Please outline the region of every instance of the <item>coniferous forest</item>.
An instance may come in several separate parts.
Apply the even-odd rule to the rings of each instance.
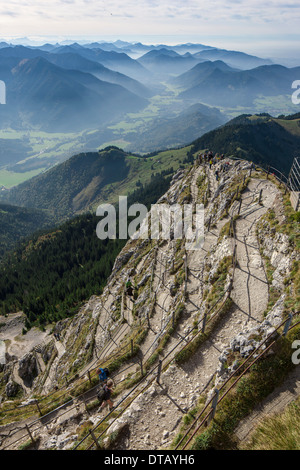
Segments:
[[[77,312],[80,305],[92,295],[100,295],[111,272],[115,259],[127,241],[116,239],[99,240],[96,233],[96,226],[100,219],[95,214],[91,213],[78,216],[49,231],[40,231],[5,257],[0,267],[0,307],[2,315],[11,312],[23,311],[26,315],[26,329],[36,325],[42,327],[49,323],[54,322],[70,316]],[[138,188],[128,199],[128,204],[135,202],[143,203],[149,208],[168,189],[171,177],[156,174],[147,186]]]

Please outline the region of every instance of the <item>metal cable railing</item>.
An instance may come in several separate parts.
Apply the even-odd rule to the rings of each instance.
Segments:
[[[174,450],[178,450],[183,442],[200,419],[201,417],[202,419],[192,434],[180,450],[185,450],[192,439],[199,431],[202,426],[206,425],[210,416],[215,410],[215,408],[237,384],[256,362],[264,356],[278,340],[278,337],[266,347],[259,354],[241,373],[225,392],[220,399],[217,400],[215,404],[203,418],[205,412],[212,403],[214,399],[214,396],[207,402],[205,406],[194,420],[192,424],[177,444]],[[265,344],[269,342],[269,340],[273,338],[275,333],[287,323],[285,319],[280,325],[276,327],[274,332],[273,330],[249,355],[245,361],[234,371],[231,374],[222,385],[218,391],[218,396],[221,391],[226,388],[226,387],[232,379],[251,360],[254,355],[258,353]],[[288,327],[285,334],[300,324],[300,320],[297,323]],[[299,311],[292,315],[294,316],[299,315]]]

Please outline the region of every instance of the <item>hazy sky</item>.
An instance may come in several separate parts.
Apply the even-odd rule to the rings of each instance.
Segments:
[[[292,0],[144,0],[110,0],[109,2],[101,0],[0,0],[0,34],[1,38],[31,36],[54,36],[74,38],[83,38],[88,36],[94,39],[120,39],[154,43],[164,42],[170,44],[189,42],[194,42],[254,52],[260,52],[264,55],[270,55],[299,51],[300,37],[300,2]]]

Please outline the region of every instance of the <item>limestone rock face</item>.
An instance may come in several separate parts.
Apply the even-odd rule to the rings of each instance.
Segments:
[[[38,376],[38,368],[36,359],[34,355],[30,353],[29,354],[25,356],[19,361],[19,365],[18,372],[24,383],[27,387],[31,387],[34,379]]]
[[[19,391],[20,390],[20,386],[15,382],[13,380],[9,380],[9,381],[6,386],[5,389],[6,396],[9,398],[15,397]]]

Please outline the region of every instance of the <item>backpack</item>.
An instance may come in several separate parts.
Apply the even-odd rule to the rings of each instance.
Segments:
[[[102,404],[104,400],[105,400],[107,395],[107,391],[106,386],[104,386],[100,388],[97,393],[97,397],[99,401],[100,404]]]
[[[104,381],[109,377],[110,373],[108,368],[104,368],[104,369],[101,368],[97,370],[97,372],[99,375],[100,381]]]

